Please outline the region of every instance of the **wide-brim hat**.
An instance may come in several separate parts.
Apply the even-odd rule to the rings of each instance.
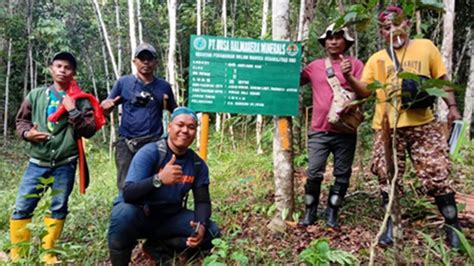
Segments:
[[[53,55],[52,60],[51,58],[50,64],[51,64],[56,60],[64,60],[69,62],[75,71],[77,67],[77,62],[75,58],[70,52],[62,51]]]
[[[148,43],[141,43],[135,48],[134,53],[134,58],[138,57],[139,54],[146,51],[147,52],[149,52],[155,58],[157,58],[157,52],[155,48],[151,45]]]
[[[349,34],[349,29],[346,27],[339,29],[335,32],[334,33],[335,23],[332,23],[332,24],[328,26],[324,32],[318,39],[318,40],[323,47],[325,47],[325,41],[329,35],[332,35],[339,32],[343,32],[343,37],[345,40],[347,44],[346,46],[346,50],[350,48],[354,43],[355,41],[353,37]]]

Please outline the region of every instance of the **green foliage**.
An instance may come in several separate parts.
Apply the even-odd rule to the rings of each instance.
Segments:
[[[408,194],[401,198],[401,205],[404,207],[406,215],[408,215],[411,220],[421,219],[430,215],[437,213],[436,208],[427,197],[421,197],[414,194],[406,193]]]
[[[456,228],[450,226],[456,233],[459,238],[460,238],[461,244],[461,250],[468,255],[471,263],[474,263],[474,248],[469,242],[464,234]],[[448,224],[447,226],[449,226]]]
[[[221,239],[215,239],[211,241],[213,242],[214,248],[213,254],[207,257],[203,260],[202,265],[207,266],[222,266],[230,264],[241,265],[249,265],[249,258],[240,251],[235,251],[230,254],[230,247],[228,243]]]
[[[302,152],[304,153],[295,156],[293,162],[295,167],[304,167],[308,162],[308,156],[307,152]]]
[[[372,17],[372,13],[371,8],[374,6],[367,6],[360,4],[356,4],[350,6],[347,12],[340,17],[336,21],[336,28],[341,28],[344,26],[348,26],[355,25],[357,30],[360,31],[366,30],[368,27]],[[373,2],[375,1],[370,1]]]
[[[317,239],[312,241],[310,245],[304,250],[300,253],[300,257],[303,262],[309,265],[331,265],[331,263],[337,263],[341,265],[355,265],[357,262],[357,258],[350,253],[342,250],[331,249],[329,245],[329,241],[326,239]]]
[[[426,241],[429,251],[425,257],[425,261],[430,262],[434,261],[430,254],[434,254],[443,264],[444,265],[451,265],[450,254],[449,250],[445,247],[444,240],[440,239],[437,241],[435,240],[430,236],[424,233],[420,232],[420,233]]]

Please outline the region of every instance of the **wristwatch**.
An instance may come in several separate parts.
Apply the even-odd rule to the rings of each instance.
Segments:
[[[157,174],[156,173],[153,177],[153,186],[156,188],[160,188],[162,185],[162,181],[160,179],[159,175]]]

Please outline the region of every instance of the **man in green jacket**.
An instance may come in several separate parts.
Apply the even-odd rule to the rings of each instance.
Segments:
[[[73,187],[78,155],[77,139],[83,137],[90,138],[96,133],[96,123],[91,103],[84,99],[76,100],[67,93],[75,83],[74,78],[77,63],[73,55],[67,52],[60,52],[55,55],[51,61],[49,68],[54,84],[48,87],[42,87],[32,90],[26,97],[19,110],[16,120],[16,130],[18,135],[30,144],[30,159],[18,190],[14,211],[10,221],[10,237],[13,247],[10,254],[12,262],[18,261],[25,251],[18,244],[29,240],[31,233],[27,226],[30,222],[40,197],[29,197],[33,194],[41,196],[48,187],[57,192],[52,197],[50,208],[50,212],[44,221],[48,232],[43,238],[42,245],[45,250],[52,249],[62,230],[68,211],[68,199]],[[60,108],[62,103],[67,113],[61,116],[57,122],[51,122],[48,118]],[[50,252],[42,257],[42,261],[49,264],[58,262],[56,256]],[[41,180],[50,177],[54,177],[54,181],[50,184],[43,184]]]

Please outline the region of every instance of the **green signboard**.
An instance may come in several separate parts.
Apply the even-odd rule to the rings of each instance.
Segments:
[[[192,35],[190,43],[189,94],[189,106],[197,111],[210,112],[220,112],[288,116],[294,116],[298,114],[299,81],[300,74],[301,44],[293,42],[230,38],[212,36]]]

